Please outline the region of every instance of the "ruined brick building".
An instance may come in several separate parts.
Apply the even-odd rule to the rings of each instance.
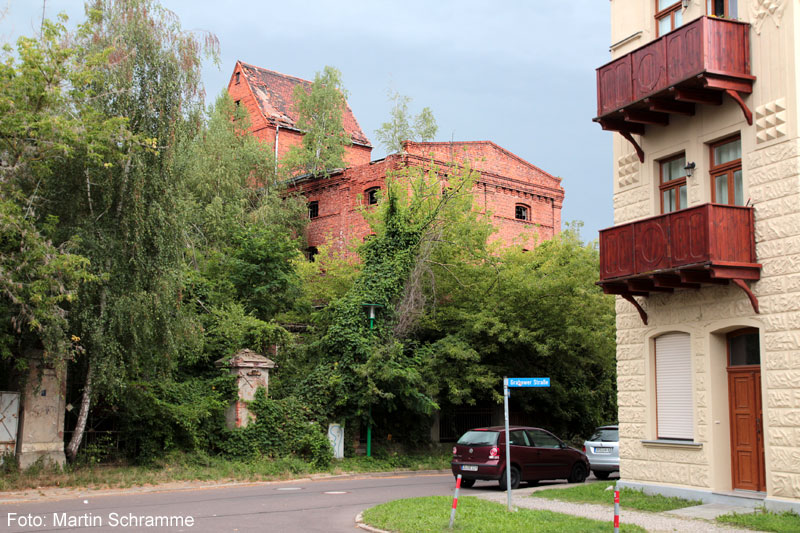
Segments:
[[[384,187],[387,172],[409,165],[462,163],[467,159],[479,174],[474,190],[477,205],[484,212],[488,212],[497,231],[493,237],[505,244],[520,244],[528,248],[538,241],[550,239],[560,231],[564,192],[559,179],[490,141],[462,142],[406,142],[401,153],[392,154],[380,160],[370,161],[372,147],[348,105],[344,111],[343,124],[353,143],[346,148],[345,160],[347,168],[334,171],[329,178],[311,178],[298,180],[294,186],[308,199],[310,221],[307,227],[307,240],[311,253],[322,244],[330,242],[341,244],[362,240],[372,232],[358,211],[361,202],[377,202],[377,191]],[[237,104],[246,108],[250,116],[251,130],[256,137],[274,146],[275,154],[279,160],[293,145],[301,144],[303,133],[295,126],[298,117],[293,100],[294,87],[300,84],[310,90],[311,82],[237,61],[228,86],[229,94]]]

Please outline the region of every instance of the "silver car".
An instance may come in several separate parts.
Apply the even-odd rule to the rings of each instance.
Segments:
[[[619,471],[619,433],[617,425],[597,427],[594,433],[584,444],[583,450],[590,462],[590,467],[595,476],[599,479],[607,479],[611,473]]]

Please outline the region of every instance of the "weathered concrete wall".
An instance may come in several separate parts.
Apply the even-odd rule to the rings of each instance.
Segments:
[[[64,366],[58,368],[44,367],[34,359],[22,395],[21,413],[17,447],[17,458],[21,468],[27,468],[39,460],[47,464],[52,463],[61,465],[65,464],[64,443],[64,424],[66,381],[66,370]]]

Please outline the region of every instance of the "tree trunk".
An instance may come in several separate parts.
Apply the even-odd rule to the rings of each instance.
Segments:
[[[77,423],[75,428],[72,434],[71,439],[66,449],[66,456],[70,462],[74,461],[77,455],[78,449],[82,441],[88,417],[91,402],[92,384],[92,367],[90,362],[87,373]]]

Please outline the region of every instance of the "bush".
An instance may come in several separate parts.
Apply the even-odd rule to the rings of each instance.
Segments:
[[[311,419],[309,407],[304,406],[295,396],[278,400],[267,398],[265,391],[262,387],[257,391],[254,400],[249,404],[249,409],[257,418],[250,422],[247,427],[228,431],[227,437],[220,446],[225,453],[238,457],[251,457],[264,456],[276,458],[291,455],[300,457],[322,468],[327,467],[332,460],[333,452],[328,439],[322,427]]]

